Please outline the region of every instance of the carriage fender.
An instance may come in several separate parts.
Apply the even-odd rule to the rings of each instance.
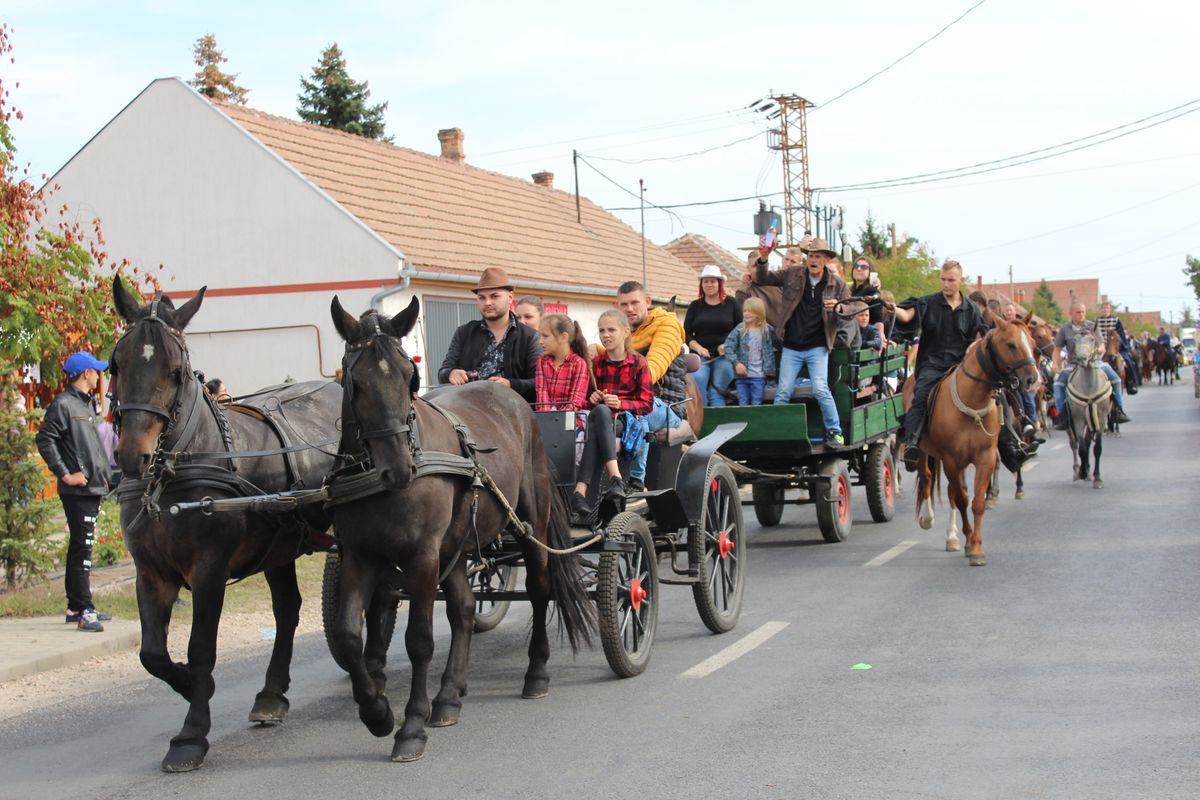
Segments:
[[[746,422],[732,422],[719,425],[707,435],[693,444],[683,456],[677,471],[675,486],[680,501],[690,523],[697,524],[702,518],[707,476],[709,463],[721,446],[741,433],[746,427]]]

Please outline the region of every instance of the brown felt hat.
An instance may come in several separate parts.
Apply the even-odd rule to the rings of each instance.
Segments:
[[[476,285],[472,291],[477,292],[496,289],[504,289],[510,291],[514,291],[515,287],[509,280],[506,272],[503,268],[495,267],[489,267],[484,269]]]
[[[807,252],[812,253],[825,253],[834,258],[838,257],[838,253],[832,249],[827,241],[820,238],[816,238],[811,241],[807,248]]]

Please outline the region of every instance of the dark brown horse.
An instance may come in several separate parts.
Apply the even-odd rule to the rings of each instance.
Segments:
[[[1034,385],[1038,376],[1033,348],[1025,324],[996,320],[996,326],[986,336],[970,345],[961,363],[950,371],[936,387],[929,401],[929,421],[918,443],[923,454],[918,475],[917,507],[919,525],[926,530],[934,524],[933,502],[934,477],[939,467],[946,477],[948,497],[960,516],[967,545],[966,554],[972,566],[983,566],[987,562],[981,539],[988,487],[998,460],[997,446],[1000,424],[1000,410],[992,395],[994,388],[1015,379],[1024,392]],[[955,551],[960,548],[955,512],[951,509],[945,549]],[[967,515],[969,495],[965,483],[965,469],[974,464],[973,526]],[[905,406],[909,406],[914,378],[905,383]]]
[[[114,282],[115,307],[128,326],[111,355],[112,389],[119,426],[116,457],[126,477],[118,489],[123,530],[136,568],[136,588],[141,626],[141,661],[148,672],[166,682],[190,704],[187,716],[162,762],[163,771],[180,772],[199,768],[207,752],[217,635],[227,581],[263,571],[270,587],[277,631],[265,681],[250,713],[250,721],[268,724],[282,722],[288,710],[289,669],[301,602],[294,565],[297,556],[312,551],[310,536],[329,529],[330,519],[316,506],[302,515],[267,517],[253,512],[175,516],[163,511],[172,503],[290,490],[301,484],[317,488],[334,463],[332,446],[284,455],[278,429],[252,413],[228,413],[212,401],[192,370],[183,332],[201,306],[205,289],[177,309],[167,297],[141,306],[116,278]],[[341,389],[334,383],[292,386],[291,392],[308,392],[287,408],[287,422],[315,442],[334,435],[341,405]],[[192,627],[185,664],[173,661],[167,648],[167,629],[182,585],[192,591]],[[233,450],[245,452],[273,451],[280,454],[234,459],[220,456]]]
[[[418,375],[401,342],[417,321],[418,300],[391,320],[369,311],[356,320],[333,298],[332,320],[346,344],[341,452],[356,458],[379,483],[345,503],[337,503],[343,478],[336,475],[330,489],[341,555],[340,618],[333,638],[340,662],[347,665],[360,718],[376,737],[392,733],[395,718],[383,689],[382,653],[363,648],[360,623],[365,605],[384,574],[399,568],[410,601],[405,643],[412,666],[410,693],[392,753],[393,761],[410,761],[422,757],[427,739],[426,724],[435,727],[457,724],[467,687],[468,654],[476,607],[466,569],[469,556],[511,530],[523,550],[526,588],[534,611],[522,697],[539,698],[548,694],[550,646],[546,630],[548,603],[552,599],[572,646],[588,638],[596,612],[583,587],[578,562],[572,557],[548,554],[547,545],[560,549],[570,546],[569,520],[531,408],[516,392],[492,381],[439,390],[432,401],[417,397]],[[452,638],[440,690],[430,702],[426,684],[433,651],[432,615],[439,584],[445,595]]]

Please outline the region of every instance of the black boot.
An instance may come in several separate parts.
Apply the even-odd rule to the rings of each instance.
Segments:
[[[1119,424],[1125,424],[1131,422],[1131,419],[1125,412],[1122,407],[1117,407],[1116,412],[1116,419]]]
[[[1053,428],[1060,431],[1066,431],[1068,427],[1065,413],[1061,413],[1054,417]]]

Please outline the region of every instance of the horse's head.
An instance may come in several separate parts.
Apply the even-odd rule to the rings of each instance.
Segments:
[[[142,476],[155,451],[159,438],[169,424],[186,380],[191,378],[191,368],[183,332],[203,301],[205,287],[177,310],[170,298],[161,295],[143,306],[129,294],[119,276],[114,279],[113,292],[115,308],[129,327],[117,343],[110,358],[111,389],[119,432],[115,456],[125,476]]]
[[[1038,350],[1044,353],[1049,352],[1053,342],[1055,333],[1053,327],[1043,320],[1036,318],[1031,311],[1022,321],[1027,325],[1029,332],[1033,339],[1034,343]]]
[[[331,307],[334,326],[347,344],[343,361],[343,451],[363,449],[369,455],[385,488],[400,491],[408,486],[415,474],[412,439],[415,416],[413,402],[420,385],[419,374],[413,361],[403,349],[401,339],[412,330],[419,312],[419,302],[415,297],[406,310],[390,319],[368,310],[358,320],[344,310],[335,295]]]
[[[995,327],[989,334],[988,350],[998,372],[1005,377],[1015,377],[1025,391],[1031,389],[1040,377],[1035,356],[1035,341],[1028,327],[1023,320],[1010,323],[998,318]]]
[[[1092,332],[1085,332],[1076,337],[1075,341],[1074,352],[1076,362],[1082,364],[1088,364],[1097,358],[1099,348],[1097,337]]]

